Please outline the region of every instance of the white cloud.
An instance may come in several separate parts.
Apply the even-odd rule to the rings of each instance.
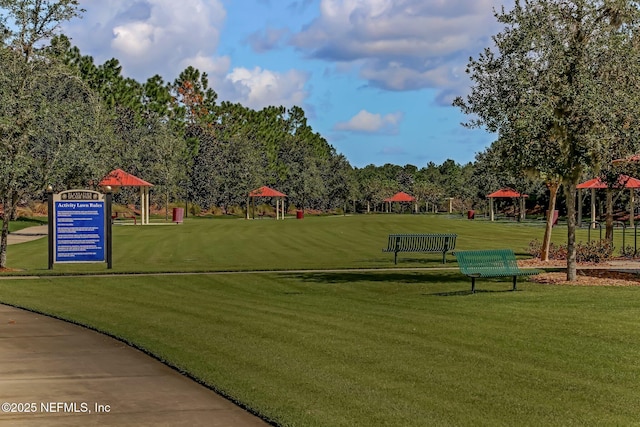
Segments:
[[[403,114],[399,112],[384,115],[371,113],[365,110],[362,110],[348,121],[338,123],[334,126],[334,130],[370,133],[383,133],[394,134],[398,132],[399,125],[403,118]]]
[[[64,30],[83,53],[90,49],[94,51],[95,62],[101,63],[112,57],[117,58],[123,65],[123,71],[126,75],[143,81],[155,73],[171,79],[175,78],[183,68],[185,58],[215,57],[219,41],[220,30],[226,18],[226,13],[221,0],[106,0],[96,1],[82,0],[80,5],[88,9],[83,19],[67,25]],[[212,63],[219,65],[220,61],[212,58]]]
[[[295,106],[302,106],[308,95],[305,86],[309,78],[308,74],[297,70],[291,70],[281,73],[255,67],[251,70],[246,68],[236,68],[225,77],[226,89],[222,89],[223,95],[254,109],[260,109],[272,105],[277,106],[282,105],[288,108]]]
[[[123,75],[143,81],[155,74],[159,74],[170,82],[187,67],[192,66],[209,75],[210,86],[218,93],[220,99],[239,103],[257,110],[270,105],[302,106],[308,96],[305,87],[309,79],[308,73],[295,70],[276,72],[257,67],[252,69],[239,67],[231,70],[232,60],[228,55],[222,56],[218,54],[220,33],[227,17],[222,0],[100,0],[81,0],[81,4],[87,11],[82,19],[67,25],[64,30],[85,55],[90,50],[98,65],[115,56],[123,66]],[[267,30],[271,43],[276,43],[284,30]]]
[[[461,76],[455,70],[464,69],[469,56],[476,56],[489,42],[489,36],[499,28],[492,13],[494,8],[502,6],[503,0],[321,0],[320,16],[291,38],[291,43],[313,57],[337,63],[346,62],[356,62],[361,65],[360,76],[368,81],[370,85],[388,90],[414,90],[424,88],[437,88],[449,90],[462,84],[468,86],[465,75]]]

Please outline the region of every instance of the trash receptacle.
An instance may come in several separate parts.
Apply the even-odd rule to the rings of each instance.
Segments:
[[[179,224],[183,222],[184,213],[184,209],[182,208],[173,208],[172,222],[177,223]]]
[[[303,219],[304,217],[304,211],[302,210],[297,210],[296,213],[296,218],[299,219]]]
[[[475,211],[473,210],[469,210],[468,213],[468,219],[471,220],[475,218]]]

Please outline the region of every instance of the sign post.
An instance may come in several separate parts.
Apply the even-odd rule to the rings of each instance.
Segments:
[[[49,186],[48,191],[49,213],[49,269],[53,269],[54,263],[94,263],[107,262],[107,268],[112,268],[111,219],[111,193],[104,194],[89,190],[68,190],[55,195]]]

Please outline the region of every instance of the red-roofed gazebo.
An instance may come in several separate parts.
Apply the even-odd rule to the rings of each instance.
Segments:
[[[148,182],[141,179],[120,169],[115,169],[100,181],[99,185],[103,187],[111,186],[114,191],[116,191],[121,187],[140,187],[141,224],[149,224],[149,214],[150,210],[149,201],[149,190],[153,185]]]
[[[397,193],[391,197],[384,200],[386,202],[411,202],[415,201],[415,197],[412,196],[402,191]]]
[[[387,202],[389,207],[388,211],[392,210],[390,209],[391,203],[396,202],[415,202],[416,198],[404,192],[400,191],[392,196],[383,200],[383,202]]]
[[[582,216],[582,207],[581,190],[586,189],[591,189],[591,222],[593,227],[595,227],[596,219],[595,192],[596,189],[608,189],[607,184],[599,177],[597,177],[577,185],[578,193],[578,215],[579,227]],[[621,174],[618,179],[617,183],[612,188],[617,189],[627,188],[631,190],[630,199],[631,212],[629,218],[630,224],[633,228],[634,222],[634,212],[633,208],[634,204],[634,188],[640,188],[640,180],[627,175]]]
[[[281,218],[284,219],[285,217],[284,198],[287,198],[286,194],[280,192],[267,186],[263,186],[259,188],[254,190],[249,193],[249,197],[254,200],[254,218],[255,216],[255,197],[268,197],[276,199],[276,219],[280,219],[280,210],[281,212]],[[247,207],[247,219],[249,219],[249,211]]]
[[[509,187],[508,186],[486,196],[490,201],[490,221],[494,221],[494,205],[493,203],[495,198],[503,198],[520,199],[520,212],[524,217],[524,199],[529,197],[527,194],[522,194]]]

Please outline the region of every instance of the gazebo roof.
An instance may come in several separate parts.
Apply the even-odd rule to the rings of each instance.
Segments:
[[[626,188],[640,188],[640,180],[626,175],[619,175],[618,182],[615,188],[619,188],[623,186]],[[599,177],[589,180],[577,185],[576,188],[581,189],[603,189],[607,188],[607,184],[603,182],[601,178]]]
[[[523,197],[527,198],[529,196],[526,194],[521,194],[516,191],[512,189],[507,187],[508,188],[503,188],[495,192],[488,195],[487,194],[487,198],[516,198]]]
[[[409,202],[416,201],[414,197],[404,192],[399,192],[389,198],[385,199],[384,198],[384,202]]]
[[[249,195],[251,197],[288,197],[284,194],[278,191],[266,186],[263,186],[250,192]]]
[[[119,186],[122,187],[126,186],[143,187],[149,187],[153,186],[153,185],[133,175],[123,171],[122,169],[115,169],[109,173],[106,177],[101,180],[99,184],[101,186],[110,186],[115,187]]]

